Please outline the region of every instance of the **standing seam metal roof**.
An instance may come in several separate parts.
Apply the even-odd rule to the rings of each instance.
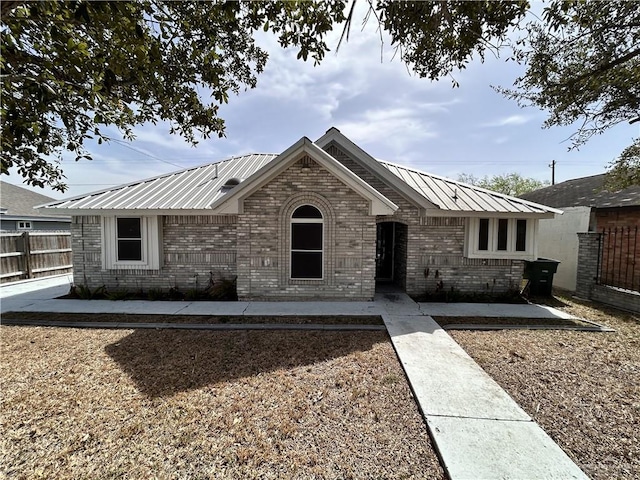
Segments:
[[[55,208],[112,210],[119,209],[168,209],[172,210],[193,209],[207,209],[215,201],[229,191],[221,188],[229,178],[243,179],[256,172],[278,156],[274,154],[251,154],[228,159],[220,162],[198,166],[121,186],[53,203],[46,205]]]
[[[420,193],[431,202],[437,205],[444,210],[466,212],[515,213],[529,213],[540,214],[556,211],[553,209],[517,198],[483,189],[478,187],[384,161],[378,161],[384,166],[410,186]]]
[[[207,210],[216,201],[233,189],[223,187],[230,178],[244,179],[259,171],[279,155],[273,154],[249,154],[210,164],[202,165],[78,197],[51,203],[45,207],[66,209],[123,210],[131,209],[148,210]],[[410,187],[444,211],[502,213],[522,213],[541,214],[558,211],[553,209],[524,200],[497,193],[464,183],[383,161],[378,162],[397,176]]]

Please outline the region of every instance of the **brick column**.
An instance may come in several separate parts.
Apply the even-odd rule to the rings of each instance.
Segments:
[[[599,257],[600,239],[600,234],[595,232],[590,232],[586,233],[578,233],[579,246],[577,271],[576,296],[587,299],[591,299],[592,287],[596,284],[597,278]]]

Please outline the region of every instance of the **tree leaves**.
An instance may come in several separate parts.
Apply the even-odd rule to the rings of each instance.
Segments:
[[[320,63],[328,50],[323,35],[344,22],[347,37],[354,9],[345,17],[347,0],[272,2],[239,1],[173,2],[158,0],[107,2],[61,2],[49,0],[34,2],[6,0],[1,3],[2,45],[0,60],[3,100],[0,110],[2,174],[15,166],[31,185],[45,184],[63,192],[65,188],[60,167],[45,165],[61,161],[66,145],[78,159],[86,154],[82,142],[94,135],[103,140],[102,127],[115,126],[125,138],[131,138],[133,126],[147,122],[168,121],[172,129],[194,145],[199,137],[224,136],[224,120],[218,117],[218,105],[229,102],[229,94],[255,87],[269,55],[254,43],[254,31],[273,31],[282,47],[296,47],[299,59]],[[526,73],[510,89],[498,88],[501,93],[525,105],[534,105],[549,112],[545,127],[581,122],[573,139],[575,147],[616,124],[640,116],[640,10],[634,2],[585,2],[556,0],[546,4],[542,17],[524,25],[523,35],[517,35],[528,9],[528,2],[459,1],[425,2],[371,1],[367,18],[373,16],[389,34],[402,60],[421,77],[436,80],[465,68],[475,54],[482,60],[488,51],[497,56],[507,44],[512,48],[512,59],[528,64]],[[625,152],[621,169],[637,179],[636,165]],[[199,85],[211,91],[209,99],[199,95]]]
[[[517,197],[531,191],[545,187],[549,185],[549,181],[540,181],[533,178],[527,178],[517,173],[503,174],[505,175],[486,176],[479,178],[469,174],[461,174],[458,178],[459,181],[504,194]]]
[[[261,28],[278,33],[281,45],[299,47],[302,58],[320,61],[328,49],[322,36],[343,18],[344,3],[340,1],[320,2],[167,2],[160,0],[144,0],[133,2],[25,2],[2,2],[2,50],[1,65],[3,100],[1,112],[2,134],[2,174],[14,166],[30,185],[46,185],[63,192],[66,188],[60,167],[46,168],[48,162],[59,163],[65,151],[71,151],[79,160],[87,157],[83,144],[93,134],[102,139],[101,127],[114,126],[128,139],[134,125],[161,120],[170,122],[173,130],[194,145],[199,137],[224,136],[224,121],[218,117],[218,106],[229,101],[229,94],[255,86],[267,60],[267,53],[256,45],[252,33]],[[210,98],[200,96],[198,85],[210,90]]]
[[[576,133],[572,136],[573,148],[581,146],[594,135],[600,134],[619,123],[628,121],[640,115],[640,19],[640,10],[635,2],[567,2],[555,1],[546,6],[543,15],[544,23],[535,21],[528,24],[526,46],[515,45],[517,57],[527,65],[526,73],[516,80],[512,89],[498,88],[500,92],[523,105],[533,105],[547,111],[549,115],[543,126],[547,127],[578,124]],[[619,187],[624,185],[623,177],[640,180],[640,174],[631,170],[629,164],[613,162],[610,166],[614,171],[610,178],[620,180]]]

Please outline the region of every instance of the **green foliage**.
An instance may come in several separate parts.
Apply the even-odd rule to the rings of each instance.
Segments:
[[[264,69],[268,53],[256,45],[252,34],[258,30],[274,32],[281,46],[299,48],[298,58],[320,63],[328,49],[323,36],[338,25],[343,25],[343,37],[348,37],[354,10],[345,16],[348,0],[273,2],[238,1],[180,2],[149,0],[113,2],[53,1],[28,2],[7,0],[1,3],[2,43],[0,66],[2,83],[1,132],[2,174],[14,166],[27,183],[65,191],[64,176],[59,164],[64,151],[71,151],[78,159],[91,159],[83,145],[91,137],[101,143],[109,140],[103,127],[115,126],[125,138],[131,138],[134,125],[161,120],[171,123],[171,133],[178,133],[195,146],[199,137],[224,136],[224,121],[218,115],[219,106],[229,101],[229,94],[256,86],[256,77]],[[497,89],[523,105],[533,105],[549,112],[545,127],[580,123],[573,142],[576,147],[613,126],[640,116],[640,10],[636,2],[552,1],[545,5],[543,16],[523,25],[528,6],[527,1],[505,2],[484,1],[403,2],[370,0],[366,20],[374,16],[380,27],[389,33],[401,59],[419,76],[435,80],[464,68],[476,55],[482,60],[488,51],[496,55],[508,44],[513,50],[512,58],[527,65],[526,73],[515,81],[513,89]],[[632,151],[614,162],[612,179],[640,178]],[[206,100],[199,91],[211,92]]]
[[[594,135],[602,133],[616,124],[632,120],[640,115],[640,10],[638,2],[552,1],[545,8],[542,18],[526,25],[526,36],[514,45],[514,58],[527,65],[526,73],[515,81],[513,89],[498,88],[502,93],[524,105],[533,105],[550,113],[544,127],[571,125],[577,122],[579,126],[572,138],[574,148],[583,144]],[[611,166],[610,187],[617,189],[633,183],[640,184],[640,169],[637,160],[637,148],[632,145]]]
[[[450,288],[426,293],[422,296],[416,298],[416,301],[423,302],[465,303],[497,303],[520,304],[527,303],[526,299],[523,298],[518,289],[511,289],[503,293],[497,294],[489,292],[463,292]]]
[[[543,21],[530,22],[527,26],[527,39],[523,47],[517,46],[515,58],[527,64],[527,72],[515,81],[515,90],[502,90],[505,94],[525,105],[533,105],[550,112],[544,126],[570,125],[578,121],[583,123],[573,139],[576,145],[581,145],[593,135],[601,133],[615,124],[630,120],[640,113],[640,10],[636,2],[602,2],[554,1],[544,8]]]
[[[480,178],[470,174],[461,174],[458,178],[459,181],[504,194],[514,196],[519,196],[531,191],[539,189],[549,185],[549,181],[541,181],[531,178],[524,177],[517,173],[509,173],[511,174],[497,175],[491,177],[487,176]]]
[[[92,290],[91,288],[84,285],[72,285],[69,292],[68,297],[73,298],[88,300],[97,299],[104,299],[106,296],[106,288],[104,285]]]
[[[529,6],[527,1],[502,2],[486,1],[401,2],[386,0],[371,4],[381,25],[391,36],[393,44],[399,52],[402,60],[419,76],[435,80],[450,74],[455,70],[463,70],[475,53],[483,59],[487,49],[495,53],[503,44],[508,34],[526,14]]]
[[[83,144],[93,137],[100,143],[109,140],[104,131],[105,126],[116,126],[125,138],[132,138],[132,127],[146,122],[169,121],[172,133],[178,133],[195,146],[198,136],[224,135],[224,122],[218,115],[219,105],[228,102],[229,93],[256,86],[256,77],[265,67],[267,53],[256,45],[252,34],[259,28],[277,33],[281,46],[300,48],[299,57],[319,62],[328,49],[322,36],[343,19],[344,1],[316,2],[167,2],[159,0],[144,0],[134,2],[44,1],[34,2],[6,1],[2,3],[2,48],[0,62],[2,85],[1,130],[2,174],[15,166],[28,184],[65,191],[64,176],[59,164],[65,150],[74,153],[77,160],[90,158]],[[199,95],[202,86],[211,92],[208,100]]]
[[[640,138],[636,138],[631,146],[627,147],[617,159],[610,164],[610,168],[605,183],[605,188],[611,191],[617,191],[635,185],[640,185]]]
[[[122,300],[126,300],[135,296],[132,293],[125,289],[119,289],[111,291],[106,291],[105,295],[108,300],[117,301]]]
[[[226,301],[234,301],[238,300],[237,293],[236,277],[232,279],[221,279],[211,284],[206,290],[206,294],[209,300]]]
[[[188,301],[193,301],[198,300],[202,297],[201,292],[197,289],[193,288],[195,289],[190,289],[186,291],[184,295],[184,299]]]
[[[148,290],[147,295],[147,299],[153,301],[163,300],[165,294],[161,288],[152,288]]]

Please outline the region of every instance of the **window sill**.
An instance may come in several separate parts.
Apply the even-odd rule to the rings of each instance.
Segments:
[[[324,279],[289,279],[289,285],[322,285],[326,284]]]
[[[536,260],[533,254],[529,252],[505,252],[503,253],[499,252],[484,251],[480,252],[467,253],[466,258],[475,259],[491,259],[514,260]]]

